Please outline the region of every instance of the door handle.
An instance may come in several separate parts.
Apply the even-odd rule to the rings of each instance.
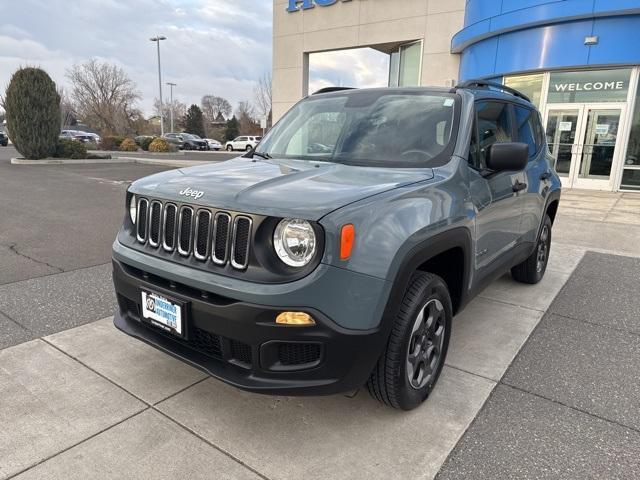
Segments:
[[[551,172],[549,171],[545,171],[547,172],[543,172],[540,176],[540,180],[549,180],[551,177]]]
[[[527,184],[519,181],[515,181],[517,182],[513,185],[513,190],[514,192],[518,192],[523,190],[527,188]]]

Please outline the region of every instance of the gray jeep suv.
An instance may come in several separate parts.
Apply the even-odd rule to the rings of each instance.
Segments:
[[[561,185],[547,147],[539,113],[524,95],[505,87],[484,82],[468,82],[453,88],[325,89],[297,103],[251,153],[226,162],[164,172],[134,182],[127,193],[124,223],[113,246],[114,281],[119,306],[114,322],[119,329],[230,384],[255,392],[294,395],[330,394],[354,390],[366,384],[372,396],[395,408],[412,409],[425,400],[434,386],[445,362],[454,316],[493,279],[509,271],[516,281],[534,284],[545,274]]]

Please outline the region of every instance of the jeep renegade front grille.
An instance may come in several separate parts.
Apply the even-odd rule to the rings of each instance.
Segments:
[[[164,203],[160,201],[141,198],[138,202],[138,216],[136,224],[136,237],[139,243],[147,245],[152,248],[157,248],[161,245],[166,252],[176,252],[183,257],[192,257],[201,262],[211,261],[220,267],[230,264],[233,269],[245,270],[249,263],[253,223],[250,217],[242,215],[232,216],[230,213],[188,206],[179,207],[172,203]]]

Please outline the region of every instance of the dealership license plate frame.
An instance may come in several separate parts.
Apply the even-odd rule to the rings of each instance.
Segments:
[[[186,339],[187,335],[187,327],[186,302],[181,301],[167,295],[149,290],[141,289],[141,317],[143,321],[170,334],[179,338]],[[175,318],[175,325],[168,319],[149,309],[149,304],[146,302],[150,299],[154,299],[154,309],[157,299],[169,305],[175,307],[175,309],[172,316]]]

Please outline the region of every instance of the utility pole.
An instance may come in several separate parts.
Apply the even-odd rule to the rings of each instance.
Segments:
[[[161,65],[160,54],[160,41],[166,40],[166,36],[157,36],[151,38],[149,41],[156,42],[157,46],[158,75],[159,87],[160,116],[161,137],[164,134],[164,123],[162,91]]]
[[[166,84],[170,86],[170,122],[171,132],[174,132],[174,116],[173,91],[173,87],[178,85],[176,83],[166,82],[168,83]]]

